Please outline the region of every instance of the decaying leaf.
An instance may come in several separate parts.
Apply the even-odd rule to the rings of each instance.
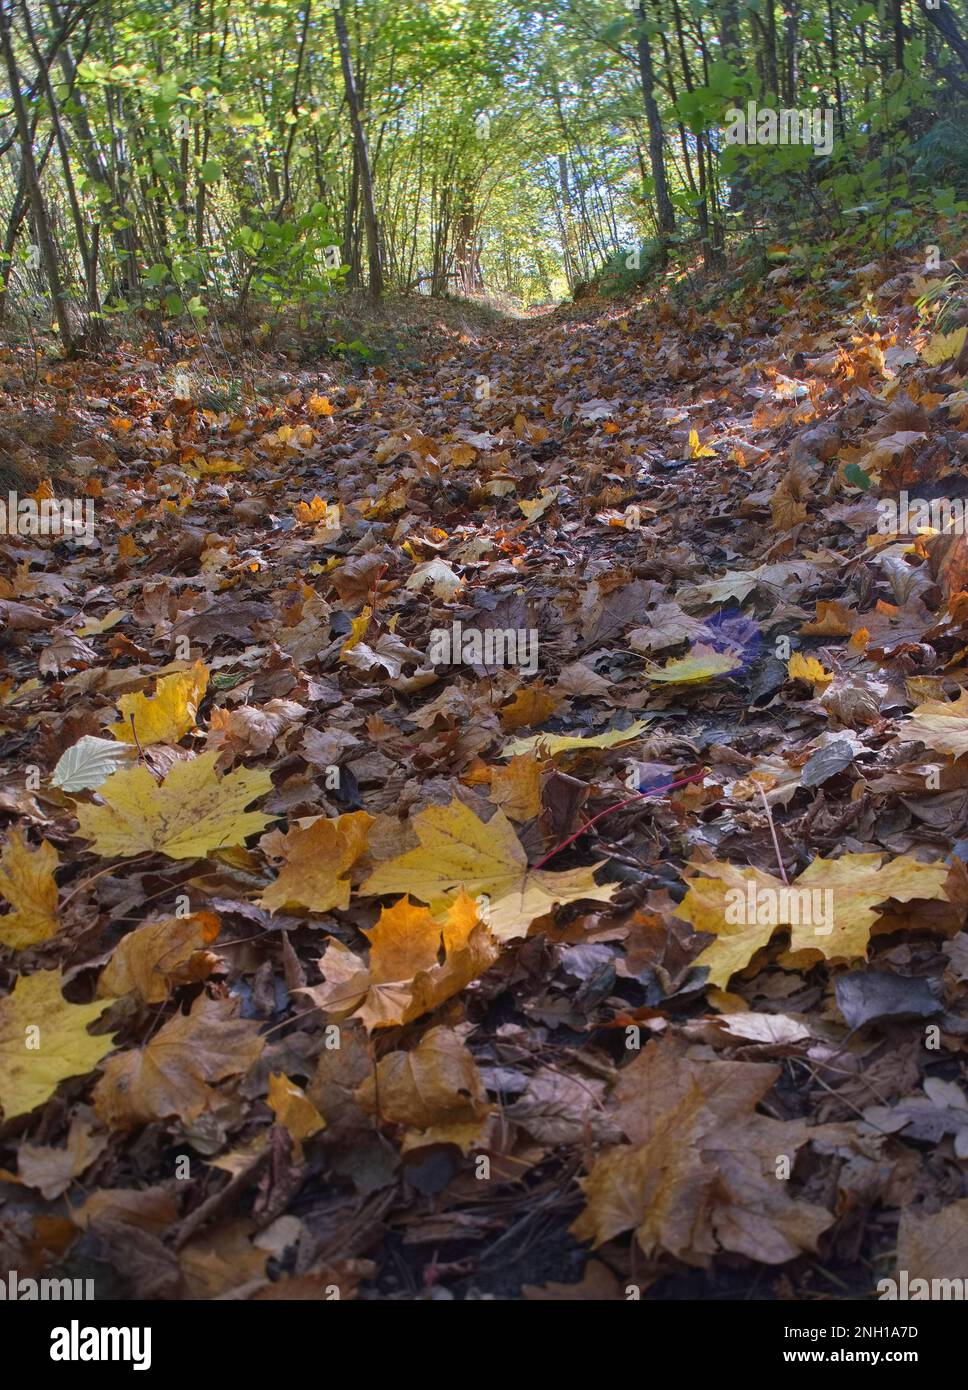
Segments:
[[[184,1121],[190,1121],[215,1102],[216,1094],[211,1084],[245,1071],[259,1056],[264,1045],[256,1023],[238,1018],[232,1000],[208,998],[201,994],[188,1014],[175,1014],[144,1047],[123,1051],[110,1058],[94,1091],[94,1106],[99,1119],[111,1128],[126,1129],[175,1115]]]
[[[776,1154],[794,1155],[808,1138],[808,1129],[799,1122],[780,1122],[756,1113],[753,1108],[779,1076],[779,1068],[755,1063],[690,1062],[670,1039],[669,1044],[653,1043],[621,1073],[617,1121],[631,1142],[605,1149],[583,1183],[588,1206],[571,1228],[579,1239],[592,1241],[594,1248],[631,1229],[646,1256],[654,1257],[665,1251],[688,1264],[707,1268],[718,1252],[731,1251],[766,1264],[780,1264],[816,1247],[817,1240],[834,1218],[824,1209],[790,1196],[776,1174]]]
[[[484,1089],[472,1056],[454,1031],[441,1027],[431,1029],[412,1050],[389,1052],[377,1065],[375,1078],[367,1078],[357,1090],[358,1101],[370,1112],[378,1111],[382,1121],[405,1129],[404,1150],[435,1144],[454,1144],[467,1154],[482,1140],[485,1122],[490,1112]]]
[[[354,812],[331,819],[320,817],[307,826],[295,826],[286,833],[274,832],[264,837],[262,844],[265,853],[273,859],[283,861],[278,877],[264,892],[259,902],[272,912],[289,906],[306,908],[315,912],[325,912],[337,907],[347,907],[351,889],[348,872],[364,851],[373,817],[364,812]]]
[[[98,996],[116,998],[132,992],[146,1003],[158,1003],[166,999],[174,987],[207,978],[218,959],[204,948],[216,940],[220,930],[220,919],[212,912],[200,912],[183,917],[166,918],[143,925],[122,938],[98,979]]]

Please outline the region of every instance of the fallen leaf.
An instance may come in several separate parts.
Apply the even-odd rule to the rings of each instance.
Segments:
[[[968,751],[968,691],[960,687],[957,699],[952,701],[940,700],[928,700],[916,707],[898,735],[905,741],[918,741],[935,750],[948,753],[957,758]]]
[[[334,818],[318,817],[307,827],[297,825],[284,834],[277,831],[262,838],[261,847],[273,860],[282,860],[282,867],[277,878],[265,891],[259,901],[262,906],[273,912],[289,907],[324,912],[348,906],[351,890],[350,879],[346,875],[364,851],[373,818],[365,812],[352,812]]]
[[[210,999],[202,994],[195,1002],[189,1015],[177,1014],[163,1025],[144,1047],[121,1052],[108,1060],[92,1097],[98,1118],[111,1128],[124,1130],[174,1115],[187,1122],[215,1103],[217,1094],[209,1084],[247,1070],[259,1056],[264,1044],[256,1022],[236,1018],[236,1004],[228,999]]]
[[[84,735],[60,756],[51,778],[51,785],[67,792],[98,789],[109,776],[134,758],[137,750],[132,746],[90,735]]]
[[[21,1143],[18,1156],[18,1175],[23,1183],[40,1191],[46,1200],[52,1201],[64,1193],[75,1179],[83,1174],[105,1150],[109,1141],[108,1133],[98,1132],[79,1114],[72,1118],[65,1148]]]
[[[654,682],[676,684],[689,684],[706,682],[734,672],[742,667],[742,658],[736,652],[721,652],[702,644],[696,644],[685,657],[668,660],[662,668],[647,664],[646,671],[648,679]]]
[[[811,656],[806,656],[799,652],[795,652],[786,665],[789,679],[800,679],[816,685],[826,686],[833,678],[832,673],[824,668],[821,662]]]
[[[202,858],[212,850],[238,846],[249,836],[262,831],[272,818],[243,808],[272,789],[271,775],[267,771],[241,769],[219,779],[215,771],[218,750],[210,750],[193,759],[175,762],[161,786],[143,765],[114,773],[98,790],[104,806],[77,805],[78,835],[92,841],[99,855],[127,857],[145,852],[158,852],[174,859]]]
[[[167,999],[173,987],[205,979],[218,961],[205,948],[217,939],[220,929],[219,916],[210,912],[201,912],[183,917],[167,918],[146,924],[127,934],[116,946],[98,981],[98,996],[116,998],[132,993],[146,1003],[159,1003]]]
[[[530,923],[560,903],[583,899],[608,902],[616,890],[616,884],[596,885],[592,874],[599,865],[559,872],[528,869],[527,858],[506,815],[499,809],[486,825],[466,805],[455,799],[448,807],[432,806],[418,813],[410,823],[422,846],[379,866],[361,886],[360,894],[410,893],[428,905],[433,913],[443,912],[462,887],[472,898],[482,894],[490,900],[483,918],[500,941],[526,935]]]
[[[119,742],[145,747],[158,743],[176,743],[195,726],[198,705],[204,697],[210,672],[203,662],[197,661],[190,670],[171,674],[158,679],[155,693],[149,697],[140,692],[120,696],[118,706],[123,717],[121,721],[108,727]]]
[[[537,816],[541,810],[541,779],[546,763],[532,751],[512,757],[505,767],[497,765],[491,769],[490,788],[490,799],[513,821],[523,823]]]
[[[882,854],[847,854],[835,860],[816,859],[790,884],[754,868],[740,868],[717,861],[694,866],[686,896],[676,909],[676,916],[691,923],[697,931],[710,932],[718,938],[697,957],[696,965],[709,967],[709,983],[726,988],[732,975],[746,968],[757,951],[768,945],[778,927],[791,927],[791,951],[811,950],[832,961],[866,956],[869,937],[877,918],[876,906],[894,898],[905,902],[915,898],[946,900],[944,888],[948,870],[945,864],[924,864],[903,855],[884,863]]]
[[[114,1047],[111,1035],[92,1036],[86,1030],[114,1001],[109,999],[81,1005],[70,1004],[62,997],[60,968],[17,978],[12,993],[0,1001],[0,1105],[5,1121],[30,1112],[50,1098],[62,1080],[91,1072]]]
[[[407,1132],[403,1146],[404,1150],[435,1144],[452,1143],[468,1154],[480,1141],[489,1109],[484,1088],[472,1056],[455,1031],[440,1027],[431,1029],[411,1051],[393,1051],[378,1061],[375,1079],[369,1076],[355,1092],[359,1103],[385,1123],[402,1126]]]
[[[301,1144],[325,1128],[325,1121],[303,1090],[283,1073],[269,1073],[267,1103],[274,1113],[277,1123],[287,1130],[296,1145],[297,1157],[301,1155]]]
[[[441,923],[429,911],[404,897],[390,908],[383,908],[376,926],[364,933],[370,942],[368,965],[339,941],[332,941],[318,963],[326,984],[303,989],[318,1007],[337,1017],[357,1016],[368,1030],[404,1024],[420,1017],[460,991],[494,962],[499,950],[487,926],[479,922],[475,902],[461,892]]]
[[[31,851],[20,829],[13,829],[0,855],[0,896],[14,909],[0,917],[0,943],[14,949],[21,950],[48,940],[59,931],[58,906],[58,891],[54,876],[60,862],[56,849],[44,839],[36,850]]]
[[[599,735],[576,735],[540,734],[515,741],[506,745],[502,753],[503,758],[513,757],[533,751],[543,756],[553,757],[562,752],[580,752],[610,748],[641,737],[648,725],[650,719],[641,719],[623,730],[613,729]]]

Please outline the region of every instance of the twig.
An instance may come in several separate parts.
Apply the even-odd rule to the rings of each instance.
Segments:
[[[781,877],[785,885],[789,885],[789,881],[780,850],[777,834],[771,809],[762,786],[758,786],[767,816]]]
[[[136,746],[141,760],[155,778],[159,785],[163,782],[163,777],[151,767],[146,758],[137,733],[134,713],[131,713],[129,717]]]

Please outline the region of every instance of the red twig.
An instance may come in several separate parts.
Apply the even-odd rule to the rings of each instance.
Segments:
[[[699,772],[679,780],[644,791],[638,792],[633,796],[613,805],[598,813],[531,867],[528,872],[540,869],[543,865],[587,831],[598,821],[615,811],[643,798],[659,794],[702,779],[707,774],[707,768]]]

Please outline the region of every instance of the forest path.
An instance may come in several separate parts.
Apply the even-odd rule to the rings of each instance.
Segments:
[[[859,1121],[871,1104],[923,1102],[918,1017],[933,1017],[944,978],[955,1063],[967,1001],[942,944],[961,927],[968,890],[960,863],[944,863],[965,794],[954,768],[926,787],[922,754],[904,750],[905,710],[945,694],[942,663],[959,667],[963,620],[944,600],[958,580],[908,545],[866,545],[879,517],[871,489],[849,484],[838,457],[880,459],[882,491],[915,469],[921,440],[953,451],[960,403],[919,363],[893,388],[887,351],[909,352],[903,285],[866,329],[814,299],[778,322],[767,290],[735,309],[601,308],[463,330],[448,322],[377,366],[245,364],[259,390],[225,398],[204,352],[172,364],[146,346],[48,368],[33,394],[68,429],[77,486],[94,508],[93,544],[13,535],[3,546],[4,893],[16,906],[18,875],[33,874],[29,914],[0,918],[21,981],[54,979],[53,1009],[101,999],[114,1040],[83,1035],[99,1080],[77,1079],[30,1139],[63,1147],[72,1115],[105,1142],[81,1167],[105,1193],[137,1183],[160,1193],[178,1246],[113,1246],[99,1276],[133,1297],[156,1285],[208,1296],[266,1276],[259,1232],[280,1214],[296,1218],[313,1271],[351,1296],[414,1297],[442,1283],[459,1297],[579,1279],[611,1298],[642,1273],[614,1213],[655,1221],[656,1274],[673,1293],[815,1293],[831,1283],[863,1293],[892,1245],[916,1150],[894,1137],[888,1158]],[[790,938],[785,879],[801,875],[833,896],[836,932]],[[728,931],[724,893],[753,881],[775,913]],[[250,1175],[228,1219],[211,1199],[224,1179],[211,1157]],[[800,1152],[819,1123],[824,1138],[802,1173],[777,1178],[771,1155]],[[654,1213],[628,1168],[674,1188],[671,1214]],[[194,1154],[192,1178],[169,1197],[171,1142]],[[941,1201],[945,1170],[919,1166],[918,1189]],[[724,1250],[743,1267],[675,1274]],[[14,1187],[24,1223],[55,1208]],[[890,1035],[848,1032],[858,1019],[895,1019]],[[28,1097],[27,1113],[74,1073],[67,1068]],[[183,1080],[152,1081],[174,1045]]]

